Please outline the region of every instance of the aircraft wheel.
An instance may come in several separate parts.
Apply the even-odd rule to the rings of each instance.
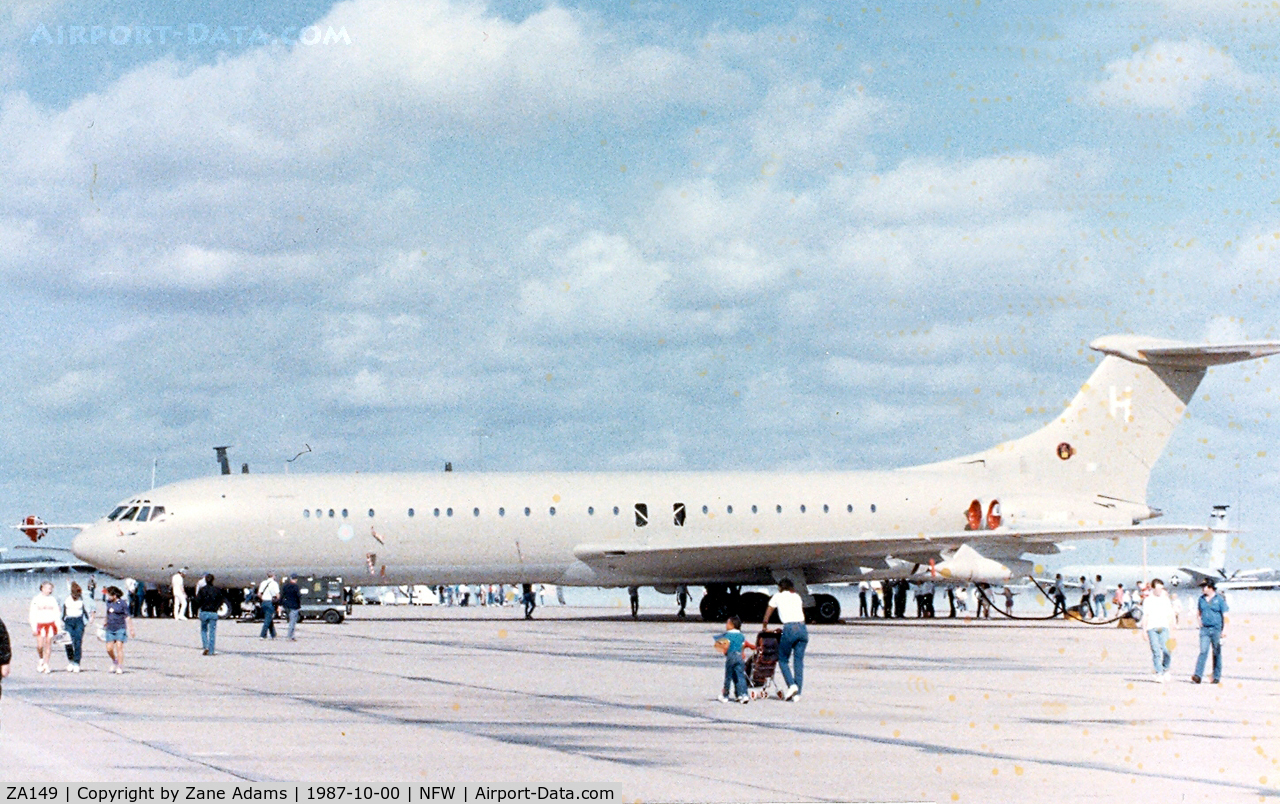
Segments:
[[[748,592],[740,595],[738,600],[737,611],[744,622],[753,623],[761,622],[768,605],[769,597],[763,593],[755,592]]]
[[[730,600],[726,595],[708,592],[700,601],[699,608],[703,621],[723,623],[728,617],[730,606]]]
[[[814,594],[815,606],[808,612],[815,622],[821,624],[830,624],[838,622],[842,608],[837,598],[828,594]]]

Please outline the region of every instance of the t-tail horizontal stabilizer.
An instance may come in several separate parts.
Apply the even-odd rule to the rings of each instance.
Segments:
[[[1246,361],[1280,353],[1280,341],[1264,341],[1229,344],[1210,344],[1200,345],[1184,342],[1133,335],[1112,335],[1096,339],[1089,346],[1095,350],[1141,364],[1193,369]]]

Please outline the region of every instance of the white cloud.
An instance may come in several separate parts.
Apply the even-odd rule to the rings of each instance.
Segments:
[[[808,169],[819,167],[830,169],[836,162],[853,162],[861,152],[865,136],[884,124],[890,105],[858,88],[845,87],[834,91],[824,89],[819,82],[803,84],[785,84],[771,87],[750,124],[753,147],[759,157],[780,163],[785,167]]]
[[[954,219],[989,220],[993,217],[1021,214],[1031,207],[1055,203],[1060,194],[1095,181],[1099,172],[1096,162],[1091,166],[1083,154],[1070,153],[1056,158],[1027,154],[1002,157],[987,157],[961,162],[945,162],[935,158],[913,158],[905,160],[892,170],[842,182],[839,189],[848,196],[844,202],[863,216],[878,221],[897,221]]]
[[[68,370],[51,383],[38,386],[34,392],[35,400],[41,408],[62,412],[82,411],[96,408],[109,391],[113,391],[114,378],[108,370],[100,368]]]
[[[562,254],[554,256],[555,276],[526,282],[521,286],[519,309],[529,328],[553,327],[563,332],[608,332],[626,335],[661,328],[667,311],[661,293],[671,274],[664,262],[647,260],[627,239],[592,231]]]
[[[1092,85],[1088,92],[1089,100],[1101,106],[1119,109],[1164,109],[1179,113],[1184,112],[1212,88],[1243,89],[1251,84],[1252,78],[1240,69],[1227,51],[1194,39],[1177,42],[1159,40],[1129,58],[1113,61],[1105,66],[1108,78]]]
[[[92,288],[151,282],[165,289],[243,289],[264,281],[314,277],[314,265],[352,266],[351,251],[405,246],[427,196],[445,196],[448,186],[423,180],[436,144],[506,148],[545,144],[549,131],[567,120],[627,125],[685,103],[714,106],[742,87],[741,78],[700,54],[628,40],[589,13],[552,6],[514,22],[473,3],[352,0],[335,5],[317,26],[347,30],[351,44],[266,46],[193,68],[168,56],[135,68],[103,88],[54,111],[12,91],[0,99],[0,241],[22,247],[0,253],[0,271],[38,284],[69,282]],[[67,241],[79,244],[76,261],[57,258]]]

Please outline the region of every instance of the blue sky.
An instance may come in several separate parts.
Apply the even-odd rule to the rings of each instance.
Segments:
[[[1245,2],[840,4],[814,5],[451,3],[384,0],[297,4],[288,12],[235,2],[203,4],[20,1],[0,11],[0,345],[12,392],[4,396],[0,504],[6,515],[86,520],[147,483],[155,460],[160,483],[214,471],[211,445],[233,443],[233,457],[268,472],[310,443],[296,467],[312,471],[437,469],[448,459],[461,469],[883,468],[962,454],[1035,429],[1069,399],[1093,367],[1086,343],[1114,331],[1196,340],[1274,337],[1280,238],[1278,91],[1280,10]],[[1150,501],[1178,521],[1201,522],[1213,502],[1239,506],[1241,563],[1277,565],[1280,376],[1272,362],[1214,370],[1152,478]],[[1091,548],[1127,560],[1135,546]]]

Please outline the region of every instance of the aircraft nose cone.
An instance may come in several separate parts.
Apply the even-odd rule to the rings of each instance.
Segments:
[[[86,563],[98,568],[106,568],[109,550],[105,542],[103,529],[99,527],[90,527],[83,531],[72,540],[71,550],[75,556]]]

